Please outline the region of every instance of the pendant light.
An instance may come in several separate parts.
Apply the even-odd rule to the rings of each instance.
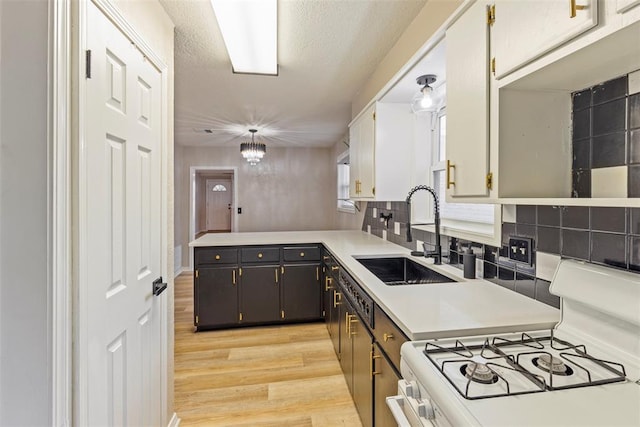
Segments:
[[[413,113],[420,113],[429,111],[433,111],[434,104],[433,93],[433,88],[429,85],[434,83],[436,80],[436,76],[432,74],[427,74],[418,77],[416,80],[417,84],[423,87],[414,96],[412,100],[411,106]]]
[[[258,129],[248,129],[251,134],[251,142],[247,142],[241,143],[240,150],[243,157],[253,166],[257,164],[263,158],[266,153],[266,146],[264,143],[256,142],[254,140],[254,136]]]

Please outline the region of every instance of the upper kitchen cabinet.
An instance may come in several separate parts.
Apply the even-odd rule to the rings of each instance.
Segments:
[[[412,115],[408,105],[377,102],[372,104],[357,116],[350,126],[350,198],[354,200],[370,200],[399,201],[404,200],[411,185],[411,174],[406,165],[410,163],[412,158]]]
[[[509,0],[495,0],[492,15],[493,50],[495,61],[495,76],[499,79],[555,48],[563,44],[597,25],[598,19],[597,0],[546,0],[542,2],[530,0],[519,1]]]
[[[488,196],[492,183],[492,176],[489,169],[489,115],[490,91],[489,26],[487,20],[489,5],[484,2],[476,2],[446,30],[446,77],[447,81],[446,102],[447,115],[446,132],[447,141],[446,146],[446,182],[448,197]]]

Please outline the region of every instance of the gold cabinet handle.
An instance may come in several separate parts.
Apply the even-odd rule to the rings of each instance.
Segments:
[[[377,375],[381,374],[383,372],[380,372],[374,371],[374,359],[378,359],[382,357],[379,355],[375,355],[373,350],[371,351],[370,352],[370,377],[372,380],[374,376]]]
[[[394,338],[393,334],[389,334],[385,333],[384,332],[383,337],[384,342],[388,342],[388,340],[393,340]]]
[[[339,270],[339,267],[337,266],[332,266],[331,269],[331,271],[335,271]]]
[[[323,256],[323,260],[326,261],[330,259],[330,256]]]
[[[351,325],[353,324],[357,324],[359,322],[356,315],[349,315],[349,321],[348,319],[349,327],[349,336],[357,335],[355,331],[351,329]]]
[[[319,267],[316,267],[316,280],[318,281],[320,280],[319,275]]]
[[[455,186],[455,182],[451,180],[451,169],[455,169],[455,165],[453,164],[448,160],[447,159],[446,166],[446,189],[450,189],[450,186]]]
[[[326,277],[325,280],[325,291],[329,291],[331,288],[330,284],[332,281],[331,277]]]
[[[350,335],[349,326],[349,313],[347,312],[345,312],[345,333],[348,335]]]
[[[220,260],[221,258],[222,257],[218,254],[216,255],[215,256],[215,260]]]
[[[276,268],[275,269],[275,282],[277,285],[279,277],[278,276],[278,270],[280,269]]]
[[[304,257],[305,255],[305,253],[304,252],[300,252],[300,257]]]
[[[570,0],[570,18],[575,18],[577,15],[577,10],[585,10],[587,7],[583,5],[578,5],[576,4],[576,0]]]
[[[334,290],[333,302],[333,306],[334,308],[341,304],[342,303],[338,301],[337,302],[338,296],[341,301],[341,295],[339,292],[335,291]]]
[[[232,284],[235,285],[236,285],[236,270],[234,270],[236,269],[232,270]]]
[[[263,255],[262,253],[258,253],[257,257],[260,259],[264,256]]]

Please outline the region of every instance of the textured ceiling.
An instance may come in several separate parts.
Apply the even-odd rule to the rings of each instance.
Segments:
[[[269,146],[303,147],[332,145],[344,135],[351,117],[351,100],[427,0],[279,0],[278,54],[279,76],[234,75],[209,0],[160,0],[176,27],[175,52],[175,143],[190,146],[225,146],[238,144],[249,136],[248,129],[255,126],[258,130],[257,137]]]

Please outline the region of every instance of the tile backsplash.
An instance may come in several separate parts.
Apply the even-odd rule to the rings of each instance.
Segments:
[[[462,269],[462,251],[471,247],[477,258],[477,270],[482,277],[501,286],[559,308],[559,298],[549,293],[550,280],[557,264],[561,258],[571,258],[640,273],[640,208],[564,206],[549,206],[521,205],[515,207],[515,222],[502,222],[502,248],[445,236],[440,237],[444,261]],[[432,246],[435,242],[435,233],[412,229],[413,242],[406,242],[406,230],[407,212],[405,202],[368,202],[363,222],[362,229],[387,240],[413,250],[420,249],[417,245],[418,239]],[[508,259],[508,243],[511,236],[530,238],[533,242],[532,265],[513,261]],[[387,225],[380,214],[392,216]]]
[[[572,140],[573,151],[572,174],[572,197],[640,197],[640,88],[636,83],[640,70],[572,94],[573,127]]]

